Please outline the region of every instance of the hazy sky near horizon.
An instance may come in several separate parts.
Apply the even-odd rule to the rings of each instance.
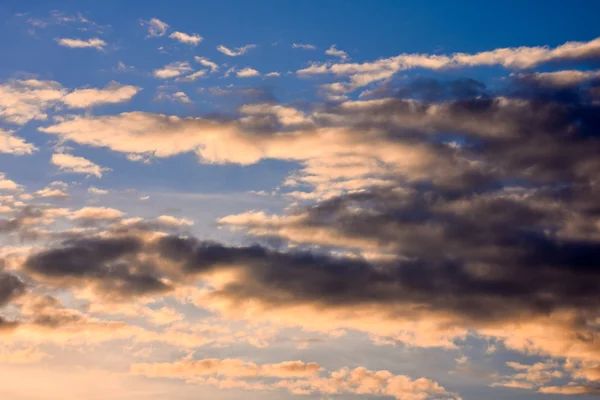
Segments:
[[[0,3],[0,186],[0,398],[12,400],[79,399],[357,399],[442,400],[597,398],[600,394],[600,60],[600,3],[591,1],[302,1],[8,1]]]

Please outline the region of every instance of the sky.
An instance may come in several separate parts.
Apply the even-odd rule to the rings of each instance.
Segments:
[[[596,398],[600,395],[600,155],[600,3],[592,1],[418,1],[10,1],[0,2],[0,187],[0,398],[12,400],[306,399],[473,400]]]

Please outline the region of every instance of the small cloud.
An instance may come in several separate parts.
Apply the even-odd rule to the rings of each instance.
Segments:
[[[224,54],[228,56],[239,56],[244,54],[249,50],[256,47],[256,45],[254,44],[250,44],[245,46],[236,48],[233,50],[226,47],[222,45],[217,46],[217,50]]]
[[[143,196],[139,197],[139,200],[144,201],[148,200],[149,198],[150,200],[150,196]]]
[[[93,175],[101,179],[103,172],[110,171],[110,168],[102,167],[85,158],[64,153],[54,153],[51,158],[51,163],[59,168],[63,173],[72,173],[89,175]]]
[[[158,78],[165,79],[173,78],[181,75],[188,72],[192,71],[191,65],[187,62],[174,62],[162,67],[164,68],[154,70],[153,75]]]
[[[280,75],[280,73],[278,72],[270,72],[265,75],[265,77],[279,77]]]
[[[5,173],[1,172],[0,173],[0,190],[4,189],[5,190],[18,190],[22,189],[22,186],[9,179],[7,179]]]
[[[148,25],[148,36],[146,37],[155,37],[164,36],[169,26],[170,25],[156,18],[153,18],[149,21],[144,23]]]
[[[102,51],[107,44],[106,42],[98,38],[94,38],[86,40],[66,38],[56,38],[57,43],[61,46],[72,48],[94,48],[97,50]]]
[[[136,69],[132,66],[129,66],[124,63],[121,61],[119,61],[116,68],[114,70],[117,72],[130,72],[135,70]]]
[[[207,70],[200,70],[184,77],[177,78],[176,80],[178,81],[187,82],[191,82],[203,77],[206,75]]]
[[[236,72],[236,76],[240,78],[254,77],[260,75],[259,71],[256,70],[248,67],[245,68]]]
[[[155,101],[169,101],[174,103],[178,102],[180,103],[189,104],[193,103],[187,95],[183,91],[179,91],[172,93],[165,91],[163,86],[163,88],[159,88],[159,93],[155,96]]]
[[[297,48],[307,50],[316,50],[316,46],[309,44],[302,44],[294,43],[292,46],[292,48]]]
[[[13,135],[14,131],[4,130],[0,127],[0,153],[10,154],[17,155],[28,155],[38,150],[38,148],[31,143],[26,142],[23,138]]]
[[[197,62],[206,67],[210,68],[211,72],[211,73],[218,72],[219,70],[219,66],[215,63],[204,57],[195,56],[194,58],[196,62]]]
[[[197,46],[203,39],[200,35],[196,34],[191,34],[191,35],[181,32],[177,31],[168,36],[170,37],[169,38],[176,40],[182,43]]]
[[[106,195],[110,192],[108,190],[102,189],[97,188],[92,186],[87,189],[87,192],[91,194],[98,195]]]
[[[349,60],[349,58],[348,54],[344,51],[337,49],[335,44],[334,44],[327,50],[326,50],[325,54],[332,56],[338,57],[342,60],[344,61]]]

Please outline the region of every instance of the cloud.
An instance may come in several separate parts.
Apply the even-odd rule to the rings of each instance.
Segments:
[[[226,55],[231,57],[243,55],[244,54],[249,50],[258,47],[254,44],[251,44],[236,48],[233,50],[226,47],[222,45],[217,46],[217,50]]]
[[[9,123],[23,125],[32,120],[43,120],[47,119],[46,110],[60,102],[66,92],[58,82],[52,81],[45,81],[33,79],[26,80],[11,80],[0,86],[0,117]]]
[[[338,57],[343,61],[347,61],[349,58],[348,54],[344,51],[340,50],[336,48],[336,45],[332,45],[330,48],[325,51],[325,54],[336,57]]]
[[[278,72],[271,72],[266,74],[265,73],[265,77],[279,77],[280,75],[280,73]]]
[[[251,77],[260,76],[260,74],[257,70],[247,67],[236,72],[236,76],[240,78],[244,78]]]
[[[169,38],[176,40],[182,43],[197,46],[203,39],[200,35],[196,34],[194,34],[190,35],[182,32],[176,31],[169,35]]]
[[[184,77],[181,77],[176,79],[177,81],[188,82],[192,82],[198,79],[205,77],[206,75],[207,70],[200,70],[195,72]]]
[[[51,158],[51,163],[59,167],[60,170],[65,173],[73,173],[78,174],[93,175],[101,179],[103,173],[111,169],[100,166],[83,157],[75,156],[64,153],[54,153]]]
[[[236,359],[210,359],[194,360],[191,356],[177,362],[171,363],[139,364],[135,364],[131,366],[130,374],[151,377],[165,377],[183,379],[190,379],[201,376],[209,376],[242,377],[246,378],[259,377],[294,378],[315,377],[321,368],[317,363],[305,363],[301,361],[290,361],[277,364],[267,364],[261,365]]]
[[[146,37],[157,37],[164,36],[169,26],[168,24],[156,18],[152,18],[152,19],[145,23],[148,25],[148,36]]]
[[[4,130],[0,127],[0,153],[10,154],[17,155],[28,155],[32,154],[38,150],[36,146],[31,143],[26,142],[25,139],[15,135],[13,135],[13,131]]]
[[[95,187],[90,187],[87,189],[88,193],[96,195],[105,195],[109,193],[109,191],[104,189],[100,189]]]
[[[124,216],[124,213],[118,210],[112,208],[100,207],[85,207],[78,210],[69,215],[69,219],[73,220],[94,221],[111,221],[116,220]]]
[[[21,279],[14,275],[9,273],[3,272],[0,269],[0,307],[4,306],[10,301],[24,294],[25,292],[25,283]]]
[[[361,367],[351,370],[346,367],[329,373],[325,376],[319,376],[319,371],[323,369],[316,363],[305,363],[301,361],[290,361],[277,364],[255,364],[236,359],[211,359],[195,360],[190,356],[182,360],[172,363],[134,364],[131,368],[130,374],[158,378],[166,378],[185,379],[191,383],[215,385],[220,388],[240,388],[248,390],[269,390],[284,389],[294,394],[304,394],[337,395],[346,393],[353,394],[368,394],[374,396],[390,396],[400,400],[459,399],[458,395],[447,392],[442,386],[425,378],[413,380],[403,375],[395,375],[387,371],[371,371]],[[258,377],[278,379],[273,383],[259,382],[251,383],[245,379]],[[205,376],[215,376],[222,379],[208,378]]]
[[[94,48],[99,51],[102,51],[107,44],[106,42],[98,38],[94,38],[86,40],[67,38],[56,38],[57,43],[61,46],[72,48]]]
[[[309,44],[301,44],[293,43],[292,48],[299,48],[305,50],[316,50],[316,46]]]
[[[332,64],[314,64],[308,67],[297,71],[298,75],[330,74],[349,77],[346,91],[351,91],[369,84],[391,78],[395,74],[401,71],[417,68],[422,68],[436,70],[452,68],[498,65],[509,69],[528,69],[544,63],[557,62],[574,62],[600,58],[600,38],[587,42],[568,42],[552,49],[548,47],[535,47],[501,48],[474,54],[456,53],[450,55],[418,54],[401,54],[395,57],[379,59],[373,62]]]
[[[215,63],[204,57],[195,56],[194,58],[196,62],[197,62],[206,67],[210,68],[211,73],[214,73],[219,71],[219,66]]]
[[[188,62],[174,62],[167,65],[160,69],[155,69],[153,73],[155,77],[163,79],[167,79],[177,77],[193,70]]]
[[[114,104],[128,101],[139,92],[141,88],[129,85],[122,85],[116,82],[112,82],[104,89],[81,89],[75,90],[63,97],[62,102],[71,108],[85,108],[103,104]]]
[[[160,91],[155,98],[156,101],[164,101],[164,100],[172,102],[178,102],[186,104],[191,104],[192,102],[190,99],[184,92],[180,91],[172,93],[169,93],[164,91]]]
[[[0,172],[0,189],[9,190],[18,190],[22,188],[22,186],[9,179],[6,178],[6,174],[2,172]]]
[[[35,192],[34,194],[36,197],[47,198],[66,199],[70,197],[62,188],[58,188],[50,185],[48,186]]]
[[[583,71],[575,70],[562,70],[564,71],[544,72],[537,72],[526,74],[521,74],[515,75],[520,79],[536,82],[543,86],[560,87],[571,87],[579,85],[585,82],[600,79],[600,70]]]

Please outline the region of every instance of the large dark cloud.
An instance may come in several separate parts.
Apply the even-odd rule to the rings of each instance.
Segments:
[[[141,252],[143,244],[140,238],[131,236],[120,238],[85,238],[66,241],[63,246],[36,254],[27,259],[23,266],[25,271],[35,276],[40,276],[59,283],[81,285],[90,284],[97,285],[98,289],[107,293],[125,297],[151,293],[159,293],[169,289],[168,285],[160,280],[160,276],[151,262],[141,262],[135,258]]]
[[[600,169],[600,109],[573,90],[573,96],[527,88],[510,99],[479,95],[485,88],[469,80],[447,86],[425,81],[407,89],[426,99],[443,99],[442,103],[397,98],[353,107],[337,106],[324,111],[317,122],[322,126],[343,124],[357,133],[377,129],[384,147],[386,140],[415,143],[435,149],[440,177],[431,174],[411,183],[390,173],[397,187],[364,190],[332,198],[301,210],[302,217],[287,228],[318,229],[329,233],[343,248],[363,239],[393,255],[384,261],[370,261],[349,257],[337,257],[312,251],[298,252],[275,250],[260,246],[232,247],[187,237],[169,236],[149,241],[120,229],[118,237],[93,237],[69,241],[60,246],[31,256],[22,268],[40,280],[56,281],[62,284],[91,285],[102,292],[123,297],[163,292],[221,269],[234,268],[244,276],[220,289],[216,294],[237,300],[258,299],[275,307],[283,304],[310,303],[326,307],[368,304],[380,305],[417,304],[425,310],[450,312],[473,322],[541,315],[565,309],[594,314],[600,305],[600,234],[597,180]],[[441,143],[447,138],[463,142],[458,149]],[[444,176],[443,171],[453,168],[455,173]]]

